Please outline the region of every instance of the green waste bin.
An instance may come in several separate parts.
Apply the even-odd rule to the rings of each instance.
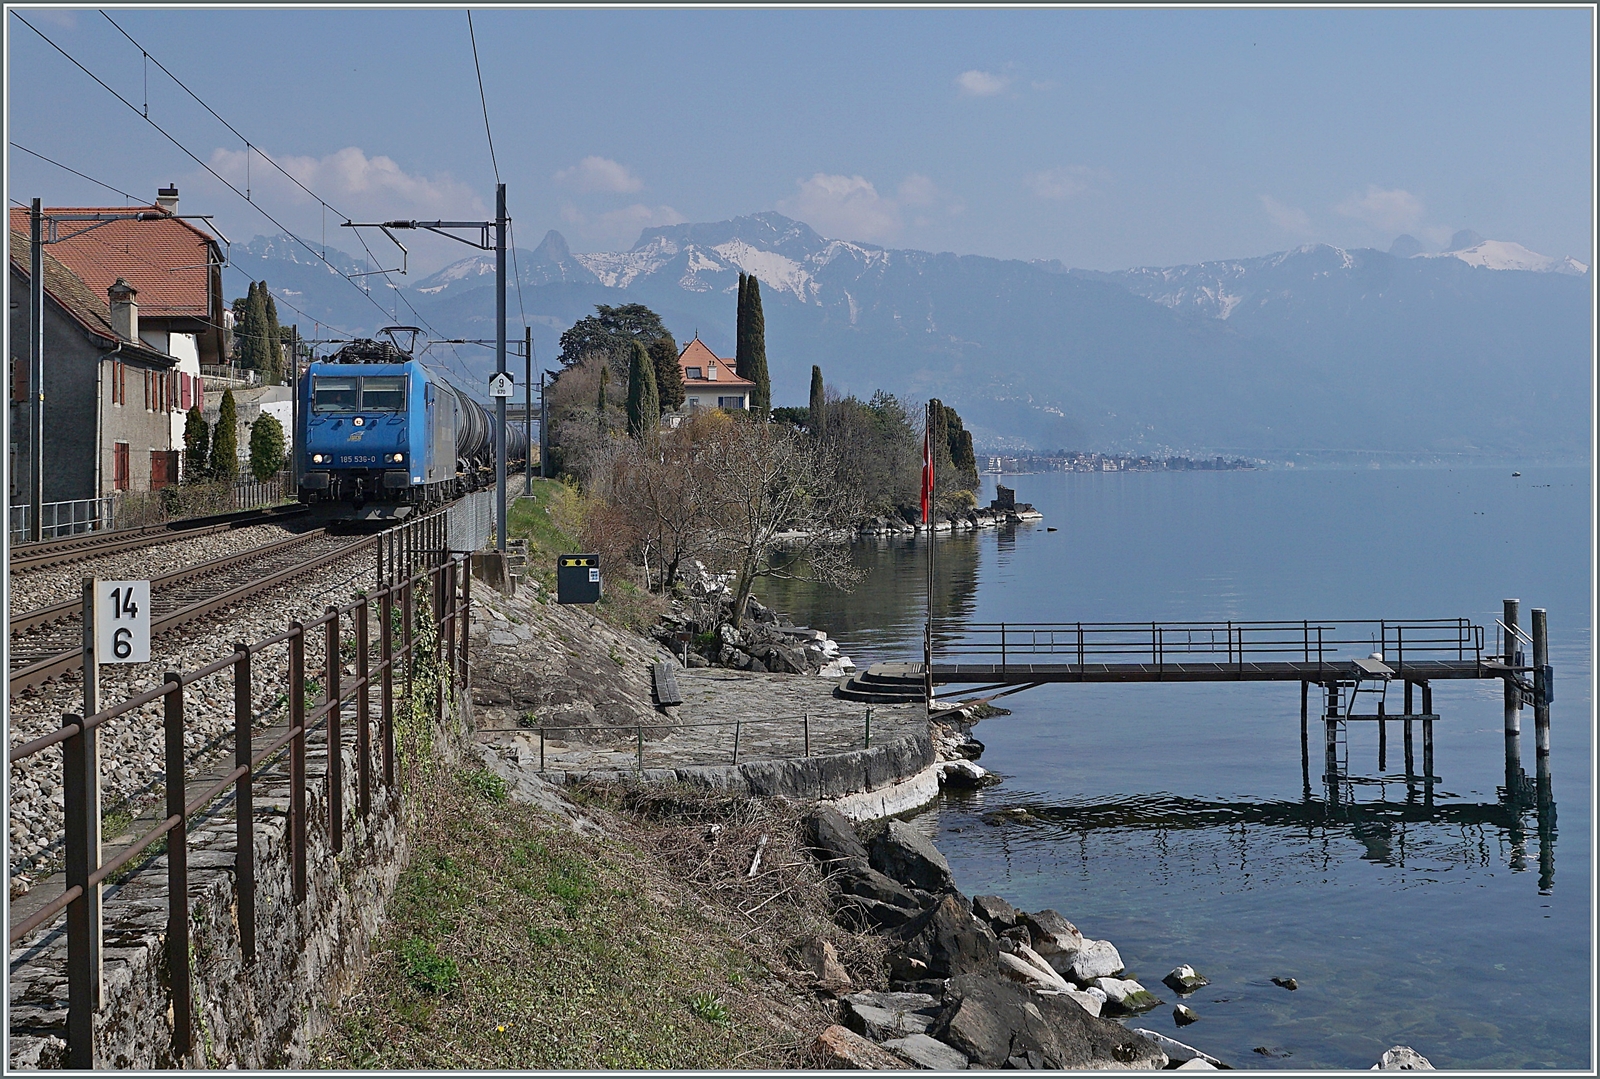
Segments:
[[[558,556],[557,576],[558,602],[564,604],[581,604],[598,602],[602,594],[602,584],[598,553],[584,554],[565,554]]]

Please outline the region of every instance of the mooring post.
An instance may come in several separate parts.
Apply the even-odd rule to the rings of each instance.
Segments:
[[[1547,770],[1550,751],[1549,732],[1549,704],[1552,688],[1548,652],[1548,636],[1546,610],[1542,608],[1533,608],[1532,613],[1533,664],[1536,669],[1535,676],[1536,692],[1534,702],[1534,713],[1536,732],[1536,754],[1539,770]]]
[[[1404,682],[1404,713],[1409,716],[1413,713],[1413,691],[1414,683],[1409,679]]]
[[[1524,665],[1519,662],[1520,642],[1518,638],[1520,600],[1512,598],[1503,600],[1504,645],[1503,658],[1507,669],[1504,680],[1504,731],[1508,736],[1520,732],[1520,719],[1521,695],[1516,683],[1516,675],[1512,669]]]
[[[1408,779],[1412,778],[1415,773],[1413,739],[1413,720],[1408,716],[1404,723],[1404,741],[1405,773]]]
[[[1423,768],[1425,780],[1431,781],[1434,775],[1434,752],[1433,721],[1430,714],[1422,719],[1423,733]]]

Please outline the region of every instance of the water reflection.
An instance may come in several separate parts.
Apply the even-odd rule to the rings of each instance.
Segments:
[[[1315,862],[1334,855],[1328,842],[1346,836],[1361,847],[1360,860],[1399,869],[1491,868],[1500,856],[1515,873],[1528,870],[1527,846],[1530,827],[1538,842],[1538,888],[1549,895],[1554,882],[1555,804],[1548,794],[1529,800],[1522,791],[1499,789],[1496,802],[1467,802],[1441,791],[1435,801],[1424,801],[1418,779],[1342,777],[1337,797],[1307,795],[1300,800],[1216,801],[1163,792],[1084,802],[1020,802],[981,814],[984,822],[998,829],[1001,848],[1008,853],[1017,842],[1082,851],[1090,840],[1124,846],[1128,836],[1148,835],[1156,858],[1164,867],[1176,854],[1175,837],[1190,832],[1181,848],[1197,863],[1219,868],[1225,864],[1246,874],[1267,862],[1299,856]],[[1356,788],[1377,787],[1377,797],[1356,797]],[[1404,796],[1391,797],[1387,788],[1404,784]],[[987,799],[974,794],[975,810]]]
[[[950,639],[975,611],[978,589],[981,533],[959,533],[930,540],[925,537],[891,537],[864,540],[853,545],[852,557],[865,579],[849,594],[800,581],[772,579],[759,582],[756,590],[762,601],[784,612],[797,623],[820,628],[854,648],[864,648],[871,660],[920,659],[927,587],[927,545],[935,544],[934,617],[936,642]]]

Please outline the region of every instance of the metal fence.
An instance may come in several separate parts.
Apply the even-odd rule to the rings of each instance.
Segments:
[[[754,722],[739,718],[696,723],[636,724],[632,726],[602,725],[549,727],[482,728],[481,732],[537,734],[539,739],[539,773],[547,771],[548,740],[563,741],[573,733],[582,732],[609,734],[621,738],[631,735],[635,750],[635,768],[642,773],[647,766],[646,737],[655,738],[681,731],[718,728],[729,733],[720,740],[732,742],[728,748],[707,752],[705,761],[685,761],[681,751],[673,752],[669,758],[671,766],[726,763],[736,765],[740,762],[741,741],[747,728],[770,732],[773,727],[787,726],[800,737],[803,757],[813,756],[813,716],[808,712],[798,716],[770,716]],[[848,732],[840,739],[838,716],[829,717],[831,732],[818,738],[818,748],[834,753],[870,748],[872,743],[873,708],[867,705],[861,717],[860,733]]]
[[[1377,650],[1398,672],[1408,660],[1482,661],[1485,631],[1465,618],[1428,620],[1312,622],[1308,621],[1091,623],[970,623],[938,643],[939,661],[988,660],[1005,669],[1010,663],[1034,663],[1043,657],[1081,667],[1087,664],[1143,664],[1216,663],[1237,665],[1266,661],[1336,664]]]
[[[52,539],[94,531],[115,529],[117,499],[113,495],[101,498],[74,500],[44,503],[41,508],[41,539]],[[9,528],[13,540],[25,540],[30,534],[31,507],[26,504],[9,506]]]
[[[87,717],[64,715],[59,730],[9,750],[11,764],[61,746],[66,885],[62,893],[9,929],[11,945],[66,914],[68,1068],[96,1068],[94,1037],[99,991],[99,900],[102,884],[165,836],[167,859],[166,955],[175,1058],[185,1060],[194,1044],[187,858],[189,820],[233,793],[237,833],[234,863],[241,956],[248,965],[257,956],[254,788],[268,764],[287,752],[290,781],[289,843],[295,904],[307,896],[306,735],[319,727],[327,732],[326,828],[329,851],[336,856],[344,846],[343,729],[345,705],[354,701],[357,812],[363,819],[371,812],[374,794],[398,797],[395,736],[397,670],[405,709],[416,690],[430,691],[433,722],[443,717],[445,695],[469,684],[470,573],[464,560],[447,549],[444,513],[438,512],[393,530],[383,545],[392,552],[387,582],[354,603],[327,607],[323,615],[260,641],[237,644],[232,654],[192,672],[167,671],[162,685]],[[166,817],[105,864],[98,864],[100,773],[95,732],[159,699],[164,703]],[[234,768],[194,799],[187,799],[185,687],[231,669],[234,689]],[[252,659],[266,649],[287,644],[288,726],[262,748],[253,741]],[[307,700],[306,644],[320,629],[325,649],[317,699]],[[441,674],[428,688],[417,684],[418,641],[431,623],[434,663]],[[348,684],[341,677],[341,651],[347,643],[354,651],[356,675]],[[417,589],[424,589],[431,618],[423,622]],[[378,691],[376,742],[371,715],[373,690]],[[374,606],[378,623],[375,642],[369,625]]]

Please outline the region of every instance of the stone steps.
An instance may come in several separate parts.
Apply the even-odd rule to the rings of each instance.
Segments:
[[[895,662],[894,664],[874,664],[865,671],[843,680],[835,690],[835,695],[843,699],[868,703],[891,704],[923,703],[926,699],[921,671],[912,669],[921,666]]]

